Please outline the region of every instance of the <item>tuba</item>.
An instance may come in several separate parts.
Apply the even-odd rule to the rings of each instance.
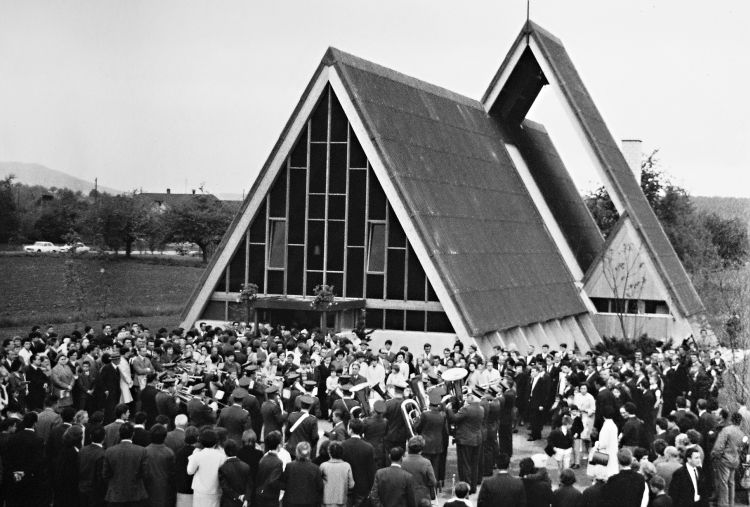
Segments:
[[[445,384],[446,389],[450,397],[455,400],[458,405],[463,404],[463,388],[464,380],[468,375],[468,371],[463,368],[451,368],[442,372],[442,378]]]
[[[416,435],[415,429],[422,411],[422,409],[417,401],[413,399],[404,399],[400,407],[410,438]]]

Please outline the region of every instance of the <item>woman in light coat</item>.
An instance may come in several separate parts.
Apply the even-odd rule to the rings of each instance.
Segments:
[[[343,447],[341,443],[337,441],[332,441],[328,448],[330,459],[319,466],[322,472],[324,485],[322,505],[326,507],[344,507],[347,503],[348,493],[354,486],[354,481],[351,467],[348,462],[343,461]]]
[[[618,430],[616,425],[613,420],[614,412],[611,408],[607,407],[604,411],[603,415],[604,421],[599,434],[599,438],[595,446],[596,449],[609,455],[609,459],[606,468],[606,474],[607,478],[611,477],[619,472],[619,465],[617,455],[619,449]]]
[[[130,355],[124,352],[128,349],[124,349],[120,352],[122,357],[117,366],[120,373],[120,388],[121,394],[120,399],[120,403],[130,404],[133,400],[131,390],[133,383],[130,364]]]
[[[211,429],[204,429],[200,434],[199,440],[201,448],[196,450],[188,457],[187,475],[193,475],[192,485],[193,493],[193,505],[203,507],[219,507],[222,493],[219,481],[219,469],[227,459],[225,452],[218,445],[218,437],[215,431]]]
[[[68,365],[68,358],[65,354],[60,354],[57,359],[57,363],[51,371],[50,378],[53,388],[53,393],[58,396],[59,401],[58,403],[59,407],[64,407],[73,405],[72,391],[76,378]]]

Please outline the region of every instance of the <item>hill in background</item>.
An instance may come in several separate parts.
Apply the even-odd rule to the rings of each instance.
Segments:
[[[15,182],[31,186],[38,185],[50,188],[54,187],[59,188],[67,188],[74,191],[80,191],[84,194],[88,194],[94,187],[94,183],[70,175],[61,171],[51,169],[40,164],[16,162],[0,162],[0,178],[4,178],[12,173],[15,177]],[[99,191],[109,193],[115,195],[123,193],[120,191],[99,185]]]

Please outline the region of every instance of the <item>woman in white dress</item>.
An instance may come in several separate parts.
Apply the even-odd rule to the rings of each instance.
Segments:
[[[607,478],[611,477],[619,472],[619,467],[617,455],[619,449],[618,434],[618,430],[616,425],[613,420],[614,412],[611,408],[606,408],[603,414],[604,421],[601,429],[599,433],[599,438],[595,446],[596,449],[609,455],[609,459],[606,468],[606,474]]]
[[[582,456],[587,456],[590,444],[591,433],[594,423],[596,404],[594,397],[588,391],[588,384],[582,383],[576,390],[574,397],[574,403],[580,411],[583,428],[580,438],[584,447],[578,451]]]

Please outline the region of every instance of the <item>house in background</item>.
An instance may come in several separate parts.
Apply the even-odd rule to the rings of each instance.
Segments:
[[[435,347],[450,346],[455,338],[476,342],[485,353],[495,345],[526,347],[564,343],[585,350],[617,331],[611,320],[622,316],[621,303],[609,304],[620,295],[606,284],[607,261],[616,265],[615,253],[629,244],[646,279],[638,293],[623,293],[625,308],[637,311],[627,316],[658,337],[680,339],[691,334],[689,321],[704,309],[692,284],[559,40],[531,21],[525,25],[480,102],[329,48],[182,314],[183,328],[200,321],[225,322],[245,315],[238,299],[242,284],[252,282],[260,287],[256,307],[260,320],[309,327],[320,323],[320,314],[311,307],[315,285],[331,284],[337,297],[326,313],[330,328],[351,329],[364,309],[367,327],[377,328],[375,344],[385,337],[416,347],[429,340]],[[544,127],[525,117],[544,86],[554,89],[578,129],[621,217],[617,228],[605,242]]]
[[[152,204],[152,211],[165,212],[168,208],[188,202],[201,195],[210,201],[220,201],[217,197],[212,194],[196,193],[196,190],[192,190],[191,193],[173,193],[170,188],[167,188],[165,193],[142,192],[134,194],[135,199]]]

